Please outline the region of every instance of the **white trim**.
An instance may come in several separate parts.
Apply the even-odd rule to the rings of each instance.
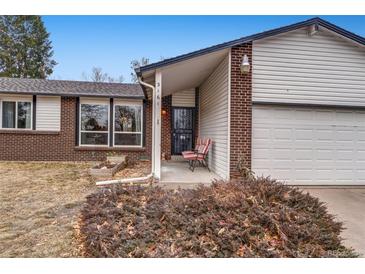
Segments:
[[[161,111],[162,83],[162,74],[161,70],[157,70],[155,76],[156,89],[153,98],[153,102],[154,102],[153,106],[154,121],[153,119],[154,139],[154,155],[153,153],[154,161],[154,174],[157,179],[161,179]]]
[[[227,178],[229,181],[230,177],[230,152],[231,134],[231,48],[229,52],[228,69],[228,126],[227,146],[227,166],[228,164],[227,171]]]
[[[110,103],[99,103],[96,101],[92,102],[84,99],[82,101],[80,97],[79,108],[79,125],[78,129],[79,133],[79,146],[88,147],[109,147],[110,139],[109,133],[110,121]],[[108,109],[108,130],[106,131],[89,131],[81,130],[81,111],[82,113],[81,105],[84,105],[107,105]],[[107,142],[109,142],[105,145],[86,144],[82,144],[81,133],[100,133],[107,134]]]
[[[143,120],[144,119],[143,112],[143,104],[140,100],[139,102],[127,101],[126,101],[119,100],[114,102],[113,107],[113,115],[112,119],[113,133],[113,147],[132,148],[142,148],[143,146],[143,125],[144,127]],[[115,122],[114,124],[115,118],[115,107],[117,106],[137,106],[141,107],[141,131],[139,132],[128,132],[116,131],[115,128]],[[115,134],[140,134],[141,136],[141,145],[115,145]]]
[[[12,131],[10,130],[25,131],[29,131],[33,130],[33,100],[31,99],[24,99],[15,97],[14,99],[10,98],[6,98],[1,100],[0,103],[1,107],[0,109],[1,113],[0,118],[1,116],[0,123],[0,129],[3,130],[7,130]],[[15,127],[13,128],[4,128],[2,127],[3,113],[2,114],[3,107],[3,103],[6,102],[14,102],[15,104]],[[31,115],[30,120],[30,128],[18,128],[18,102],[26,102],[31,104],[30,115]]]

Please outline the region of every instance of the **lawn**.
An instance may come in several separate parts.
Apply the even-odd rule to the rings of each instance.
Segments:
[[[84,201],[85,196],[96,190],[95,182],[87,173],[87,168],[92,164],[88,163],[41,163],[29,162],[25,163],[13,162],[0,162],[0,245],[0,257],[73,257],[80,256],[75,241],[75,226],[81,205]]]

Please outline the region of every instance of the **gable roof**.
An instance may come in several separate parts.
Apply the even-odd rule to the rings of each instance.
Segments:
[[[86,96],[95,97],[93,96],[104,97],[126,98],[135,99],[142,99],[145,97],[141,86],[138,84],[110,83],[102,83],[79,81],[49,80],[44,79],[12,78],[0,77],[0,92],[8,93],[21,94],[51,95],[66,96]]]
[[[181,55],[158,62],[146,65],[135,69],[137,75],[141,75],[141,73],[147,71],[158,68],[175,63],[192,58],[224,49],[228,48],[245,43],[251,42],[255,40],[261,39],[280,34],[297,29],[315,24],[321,26],[341,35],[362,45],[365,45],[365,38],[348,31],[333,24],[318,17],[317,17],[304,21],[300,22],[286,26],[255,34],[237,39],[209,47],[185,54]]]

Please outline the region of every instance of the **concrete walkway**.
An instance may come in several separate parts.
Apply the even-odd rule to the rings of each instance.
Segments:
[[[343,222],[346,229],[343,231],[342,236],[344,239],[344,244],[349,247],[353,247],[357,253],[361,253],[363,258],[365,255],[365,188],[305,188],[304,190],[309,192],[313,196],[318,198],[327,204],[330,213],[334,214],[339,220]]]

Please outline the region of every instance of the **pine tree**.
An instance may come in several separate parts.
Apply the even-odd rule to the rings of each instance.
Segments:
[[[50,35],[47,31],[40,16],[0,16],[0,76],[5,77],[38,78],[42,78],[43,79],[52,74],[53,68],[57,63],[52,58],[53,54],[52,45],[49,37]]]

